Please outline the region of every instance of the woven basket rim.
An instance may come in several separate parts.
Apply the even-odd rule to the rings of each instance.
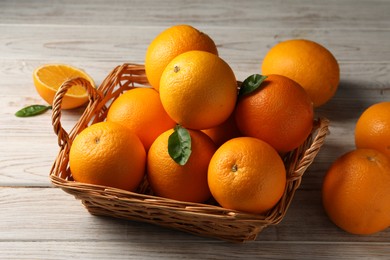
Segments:
[[[313,123],[313,131],[305,143],[284,157],[288,174],[286,189],[282,199],[273,209],[264,214],[253,214],[224,208],[218,205],[184,202],[160,197],[145,193],[146,188],[142,187],[136,192],[125,191],[115,188],[76,182],[72,180],[68,162],[68,156],[71,144],[78,133],[91,124],[105,120],[106,113],[108,109],[107,105],[122,93],[137,86],[149,86],[146,77],[143,65],[126,63],[115,67],[97,89],[93,88],[88,81],[80,78],[68,80],[58,90],[54,99],[52,119],[53,128],[58,137],[58,143],[60,150],[51,170],[49,176],[54,186],[58,187],[80,199],[90,212],[97,215],[109,215],[132,219],[132,213],[127,214],[126,210],[130,211],[134,208],[145,208],[145,211],[152,210],[154,215],[161,211],[165,214],[172,214],[176,217],[191,218],[199,218],[217,225],[224,220],[234,222],[230,225],[244,225],[243,230],[252,229],[245,238],[230,238],[225,235],[204,232],[199,235],[215,237],[226,240],[237,241],[253,240],[264,227],[278,224],[284,217],[295,193],[301,182],[302,176],[313,161],[323,144],[328,133],[329,120],[325,118],[316,118]],[[69,133],[62,128],[61,121],[61,102],[67,90],[75,84],[85,87],[89,96],[89,102],[83,114]],[[194,234],[186,227],[177,228]],[[171,226],[165,223],[155,223],[160,225]],[[154,223],[154,221],[145,219],[145,222]],[[110,207],[116,203],[120,203],[117,207]]]

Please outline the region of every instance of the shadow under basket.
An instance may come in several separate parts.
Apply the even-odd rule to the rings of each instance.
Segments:
[[[148,86],[143,65],[131,64],[123,64],[115,68],[96,90],[89,82],[81,78],[73,79],[66,82],[59,88],[54,99],[52,119],[54,130],[58,137],[59,153],[50,172],[50,178],[53,184],[68,193],[74,195],[76,199],[80,199],[89,212],[94,215],[108,216],[125,219],[150,223],[187,232],[200,236],[209,237],[234,242],[241,242],[255,240],[257,236],[266,226],[278,224],[284,217],[296,191],[300,184],[305,171],[313,161],[324,142],[325,138],[328,133],[328,119],[320,118],[314,120],[312,133],[301,146],[283,157],[287,174],[287,183],[284,194],[278,203],[265,214],[251,214],[223,208],[214,203],[206,204],[184,202],[158,197],[153,195],[145,178],[136,192],[131,192],[103,186],[80,183],[73,180],[69,167],[69,153],[72,142],[79,132],[91,124],[104,121],[110,104],[123,92],[135,87],[144,87]],[[88,90],[89,102],[83,114],[68,134],[61,126],[61,102],[67,90],[74,85],[82,85]]]

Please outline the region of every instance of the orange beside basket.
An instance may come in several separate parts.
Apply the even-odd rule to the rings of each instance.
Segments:
[[[257,236],[266,226],[278,224],[284,217],[296,191],[300,184],[305,171],[313,161],[324,142],[327,134],[329,121],[323,117],[314,120],[312,133],[302,145],[284,157],[284,161],[287,172],[287,185],[283,196],[276,206],[265,214],[257,215],[226,209],[216,205],[183,202],[159,197],[153,195],[145,178],[136,192],[132,192],[103,186],[80,183],[73,180],[69,167],[69,153],[72,142],[79,132],[91,124],[105,120],[109,105],[123,92],[135,87],[148,86],[143,65],[131,64],[124,64],[117,67],[111,72],[97,89],[93,88],[88,81],[79,78],[67,81],[59,89],[54,99],[52,121],[55,133],[57,134],[60,150],[50,173],[50,179],[54,185],[75,196],[76,199],[80,199],[89,212],[94,215],[100,215],[150,223],[195,234],[201,236],[210,237],[233,242],[241,242],[255,240]],[[86,109],[71,131],[67,133],[61,126],[61,103],[67,89],[76,84],[81,84],[86,88],[89,96],[89,103]]]

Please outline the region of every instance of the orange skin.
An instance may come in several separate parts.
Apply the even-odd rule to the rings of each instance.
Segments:
[[[364,111],[358,120],[356,124],[355,131],[355,143],[357,148],[369,148],[376,149],[387,155],[390,159],[390,102],[381,102],[371,106]]]
[[[176,123],[170,118],[162,106],[158,92],[151,88],[135,88],[124,93],[115,100],[110,107],[107,116],[107,121],[118,123],[127,127],[139,137],[147,151],[155,139],[163,132],[174,127]]]
[[[356,149],[345,154],[336,160],[325,175],[322,188],[323,204],[325,210],[331,220],[342,229],[353,234],[372,234],[385,229],[390,226],[390,159],[378,151],[371,149]]]
[[[294,39],[281,42],[272,47],[265,56],[262,63],[262,74],[266,75],[271,74],[277,74],[285,76],[295,81],[303,87],[309,95],[312,100],[315,108],[321,106],[328,102],[334,95],[337,91],[340,79],[340,71],[338,63],[336,59],[330,51],[318,43],[309,40],[301,39]]]
[[[276,205],[282,196],[284,192],[286,184],[286,171],[282,160],[274,148],[265,142],[255,138],[247,137],[239,137],[230,140],[220,146],[213,156],[210,162],[208,172],[208,183],[212,194],[215,199],[222,207],[257,214],[266,212]]]
[[[227,141],[233,138],[242,136],[236,124],[235,118],[234,117],[234,113],[232,113],[232,115],[225,121],[221,124],[215,127],[203,130],[201,131],[207,134],[214,142],[218,147],[220,146]]]
[[[165,68],[173,58],[185,52],[193,50],[199,50],[209,52],[218,55],[218,50],[213,40],[206,34],[189,25],[175,25],[161,32],[150,44],[146,52],[145,61],[145,70],[149,83],[159,92],[160,78]]]
[[[92,125],[84,129],[75,139],[72,144],[69,155],[70,170],[75,181],[92,184],[107,186],[131,191],[135,191],[144,177],[145,171],[146,154],[143,145],[137,136],[125,127],[115,123],[109,122],[100,122]]]
[[[234,109],[237,98],[237,82],[234,73],[228,64],[216,55],[202,51],[189,51],[178,56],[169,63],[162,74],[160,84],[160,96],[163,107],[171,118],[179,124],[187,128],[200,130],[214,127],[224,122],[230,116]]]
[[[275,148],[278,152],[283,153],[290,151],[296,148],[304,142],[312,130],[314,113],[311,99],[300,85],[290,79],[280,75],[268,75],[268,78],[261,84],[260,88],[251,93],[240,98],[237,104],[235,112],[235,118],[240,131],[243,135],[248,136],[255,137],[267,142]]]
[[[168,154],[168,139],[173,130],[168,130],[159,136],[151,146],[147,158],[147,175],[149,183],[154,193],[158,196],[188,202],[205,202],[211,196],[207,181],[207,171],[209,162],[216,149],[216,147],[212,140],[205,134],[197,130],[188,130],[191,136],[192,152],[189,159],[186,164],[182,166],[176,163]]]

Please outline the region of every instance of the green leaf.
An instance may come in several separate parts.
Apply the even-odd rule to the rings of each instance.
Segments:
[[[21,109],[15,113],[15,116],[20,117],[29,117],[37,115],[43,113],[48,110],[52,108],[52,106],[40,105],[31,105]]]
[[[187,162],[191,154],[191,137],[188,130],[183,127],[179,125],[178,125],[174,128],[174,132],[169,136],[168,143],[168,152],[170,156],[174,161],[180,165],[185,165]]]
[[[245,79],[243,83],[241,85],[239,92],[239,96],[247,95],[248,94],[254,91],[259,88],[261,84],[267,77],[259,74],[253,74]]]

